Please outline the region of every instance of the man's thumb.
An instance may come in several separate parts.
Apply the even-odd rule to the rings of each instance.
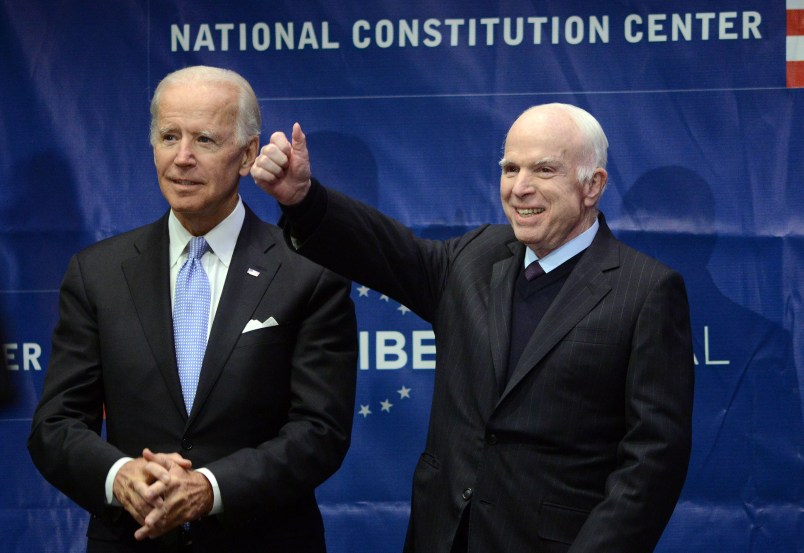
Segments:
[[[306,156],[307,150],[306,141],[306,137],[301,128],[300,124],[297,122],[293,124],[292,137],[292,149],[294,153],[302,154]]]

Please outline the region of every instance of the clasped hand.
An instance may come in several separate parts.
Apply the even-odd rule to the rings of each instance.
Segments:
[[[142,526],[133,534],[137,540],[157,537],[189,521],[196,520],[209,513],[212,507],[213,497],[210,483],[202,473],[192,470],[192,462],[177,453],[154,453],[146,447],[142,457],[132,460],[123,465],[114,480],[113,491],[114,495],[124,508]]]

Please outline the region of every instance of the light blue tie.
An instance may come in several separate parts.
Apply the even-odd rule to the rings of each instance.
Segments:
[[[201,263],[201,258],[209,248],[203,237],[193,237],[190,242],[188,259],[181,268],[177,277],[173,317],[175,346],[179,376],[187,414],[191,412],[206,347],[211,294],[208,277]]]

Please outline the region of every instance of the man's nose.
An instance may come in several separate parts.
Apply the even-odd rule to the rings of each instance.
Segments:
[[[183,166],[195,164],[194,154],[191,141],[184,139],[183,138],[179,145],[174,161],[175,164]]]
[[[517,175],[512,191],[516,196],[525,196],[533,193],[535,189],[532,182],[532,178],[524,171],[520,171]]]

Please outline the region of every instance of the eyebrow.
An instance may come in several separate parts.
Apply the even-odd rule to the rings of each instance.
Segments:
[[[534,167],[539,167],[547,165],[560,165],[564,164],[561,158],[556,156],[549,156],[538,160],[530,165]]]
[[[219,134],[213,131],[205,129],[191,132],[189,134],[194,137],[203,136],[215,140],[219,140],[220,137]],[[158,129],[159,135],[163,135],[167,133],[175,133],[180,132],[179,127],[175,126],[166,126]]]
[[[530,167],[541,167],[547,165],[551,165],[562,166],[563,164],[562,158],[555,156],[550,156],[537,160],[535,162],[524,164]],[[505,167],[513,164],[518,165],[511,161],[503,157],[498,163],[500,167]]]

